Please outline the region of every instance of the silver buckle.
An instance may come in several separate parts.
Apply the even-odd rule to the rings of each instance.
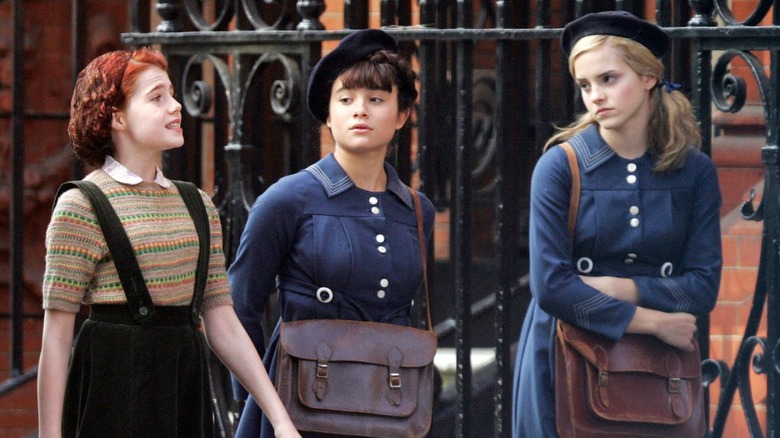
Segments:
[[[401,388],[401,382],[400,373],[391,372],[389,375],[389,384],[390,388]]]
[[[319,301],[323,303],[330,303],[332,300],[334,295],[331,289],[330,289],[326,287],[320,287],[316,292],[316,296],[318,300]]]
[[[317,378],[326,379],[328,378],[328,365],[326,364],[319,364],[318,362],[316,370],[316,376]]]
[[[673,394],[682,392],[682,385],[683,383],[681,378],[669,378],[668,385],[668,391]]]

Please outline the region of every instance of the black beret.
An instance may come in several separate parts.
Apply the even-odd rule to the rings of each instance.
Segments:
[[[665,31],[656,25],[641,19],[626,11],[608,11],[587,14],[567,24],[564,29],[561,39],[561,45],[566,54],[570,54],[571,50],[578,40],[588,35],[611,35],[623,37],[633,40],[647,47],[655,56],[659,58],[665,54],[670,45],[669,38]]]
[[[326,122],[328,116],[331,87],[333,83],[340,74],[349,67],[359,61],[368,58],[374,53],[381,50],[386,50],[398,52],[398,43],[390,34],[378,29],[365,29],[354,32],[342,39],[337,47],[318,62],[313,69],[309,80],[307,96],[308,107],[313,116],[322,123]]]

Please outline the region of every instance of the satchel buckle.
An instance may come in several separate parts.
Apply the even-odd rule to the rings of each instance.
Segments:
[[[328,365],[319,363],[317,365],[316,373],[316,377],[322,379],[327,379],[328,377]]]
[[[607,371],[599,371],[598,382],[599,387],[604,387],[608,386],[608,382],[609,372]]]
[[[401,383],[400,373],[392,372],[390,373],[389,374],[389,384],[390,388],[401,388],[402,384]]]
[[[682,379],[680,378],[669,378],[668,383],[668,389],[669,393],[680,393],[682,388]]]

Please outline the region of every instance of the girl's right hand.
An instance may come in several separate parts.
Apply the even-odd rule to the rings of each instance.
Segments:
[[[696,322],[696,317],[690,314],[681,312],[673,313],[658,312],[658,318],[655,336],[666,343],[686,351],[693,351],[696,338],[696,333],[697,329]]]
[[[625,331],[631,333],[646,334],[655,336],[664,342],[668,344],[686,351],[693,351],[695,348],[696,333],[697,329],[695,316],[691,314],[680,312],[669,313],[661,311],[638,306],[633,318]]]

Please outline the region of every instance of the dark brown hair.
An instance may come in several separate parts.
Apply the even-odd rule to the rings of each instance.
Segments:
[[[135,50],[119,50],[106,53],[94,59],[78,75],[72,98],[70,112],[71,116],[68,128],[68,132],[75,155],[88,165],[100,166],[104,163],[106,156],[115,152],[111,136],[111,125],[114,112],[124,109],[127,98],[133,93],[140,74],[149,67],[159,67],[167,72],[167,61],[161,53],[149,48],[143,47]]]
[[[393,84],[398,87],[398,102],[399,112],[403,112],[411,108],[414,104],[418,94],[415,85],[416,75],[409,63],[395,52],[384,50],[380,50],[372,54],[369,58],[357,62],[343,71],[339,76],[345,88],[350,89],[360,88],[377,89],[391,92]]]

